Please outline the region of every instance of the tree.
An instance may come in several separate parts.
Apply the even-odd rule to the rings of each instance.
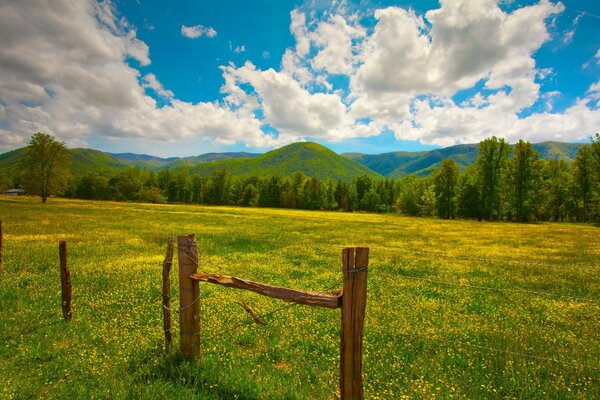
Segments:
[[[458,215],[463,218],[469,218],[474,219],[480,217],[479,193],[478,180],[476,165],[472,165],[465,169],[464,173],[461,176],[458,193]]]
[[[543,183],[540,190],[540,195],[543,211],[545,211],[545,219],[555,221],[553,222],[563,221],[568,214],[571,202],[570,189],[572,184],[569,166],[565,160],[554,160],[544,161],[542,171],[543,179]]]
[[[576,155],[576,158],[572,165],[573,167],[574,188],[577,201],[581,201],[581,219],[586,221],[589,217],[589,208],[593,193],[594,185],[593,158],[591,147],[588,145],[582,145],[579,149]]]
[[[498,219],[500,216],[501,197],[500,186],[506,160],[511,150],[510,146],[502,139],[494,137],[481,141],[479,147],[479,155],[476,161],[478,176],[478,183],[480,199],[479,219]]]
[[[459,172],[457,164],[451,159],[445,159],[440,169],[436,171],[434,180],[437,212],[439,217],[447,219],[453,219],[455,216],[457,191]]]
[[[520,140],[515,146],[512,158],[508,161],[507,176],[507,189],[511,210],[515,212],[517,222],[524,222],[529,220],[533,212],[534,204],[534,198],[539,186],[539,154],[534,149],[531,143]]]
[[[52,136],[44,133],[38,132],[31,137],[19,163],[20,168],[23,173],[23,178],[26,189],[29,193],[41,196],[42,203],[46,203],[47,199],[50,195],[63,194],[68,182],[68,164],[70,160],[70,154],[64,143],[57,140]]]

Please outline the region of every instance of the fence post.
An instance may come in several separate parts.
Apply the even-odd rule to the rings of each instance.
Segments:
[[[72,286],[70,272],[67,266],[67,241],[60,241],[59,244],[60,272],[61,270],[61,295],[63,316],[66,321],[70,321],[72,317],[71,302],[71,296]]]
[[[1,279],[3,263],[3,237],[2,220],[0,220],[0,281]]]
[[[363,334],[366,300],[368,257],[369,248],[347,248],[342,251],[343,288],[342,309],[341,347],[340,354],[340,391],[342,400],[363,400],[362,367],[362,350]]]
[[[192,359],[196,358],[199,353],[200,345],[199,298],[199,282],[189,279],[189,276],[197,271],[198,263],[198,259],[195,235],[186,236],[178,236],[178,243],[179,277],[180,299],[180,351],[185,358]]]
[[[169,236],[167,244],[167,252],[163,263],[162,280],[163,284],[162,288],[163,292],[163,325],[167,352],[172,350],[173,346],[172,342],[171,323],[170,295],[171,291],[170,286],[170,271],[172,266],[173,256],[173,237]]]

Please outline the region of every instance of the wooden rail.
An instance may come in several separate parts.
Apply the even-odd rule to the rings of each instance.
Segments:
[[[224,275],[203,273],[194,273],[188,277],[192,280],[211,283],[233,288],[248,290],[265,296],[305,305],[318,306],[334,309],[342,307],[342,296],[340,292],[329,294],[316,293],[280,287]]]

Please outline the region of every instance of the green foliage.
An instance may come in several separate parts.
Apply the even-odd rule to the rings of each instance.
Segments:
[[[63,194],[68,182],[68,164],[70,160],[70,155],[64,143],[56,140],[53,136],[44,133],[38,132],[31,137],[28,144],[19,161],[19,165],[25,187],[30,194],[40,195],[43,203],[46,203],[48,197],[52,195]]]
[[[228,159],[200,164],[191,170],[191,172],[207,176],[219,169],[224,169],[232,176],[257,176],[264,177],[277,175],[282,176],[289,176],[297,172],[301,172],[306,175],[320,179],[350,180],[361,175],[367,174],[372,177],[380,177],[380,175],[357,162],[351,160],[341,156],[330,150],[316,143],[309,142],[307,143],[295,143],[269,152],[254,158],[248,158]]]
[[[542,184],[538,198],[540,199],[542,205],[538,212],[541,219],[556,222],[566,220],[569,214],[569,210],[573,210],[572,187],[571,172],[567,163],[563,160],[550,160],[543,163],[542,174]]]
[[[106,153],[76,149],[71,150],[71,154],[78,154],[78,170],[83,172],[71,176],[65,193],[67,197],[90,199],[203,204],[352,211],[393,212],[410,215],[527,221],[542,220],[569,221],[600,220],[600,178],[598,174],[600,140],[598,135],[592,139],[584,170],[580,161],[570,164],[559,158],[549,161],[539,160],[536,154],[536,146],[522,141],[515,145],[515,156],[508,158],[509,146],[494,137],[481,143],[483,152],[475,163],[460,172],[464,164],[456,162],[457,157],[471,158],[471,145],[455,146],[435,152],[427,152],[430,162],[441,154],[449,154],[448,158],[433,164],[425,161],[427,171],[433,170],[433,174],[422,177],[410,175],[400,179],[384,179],[362,172],[349,180],[347,174],[338,179],[312,177],[298,171],[288,174],[267,174],[292,160],[296,167],[309,159],[331,159],[330,151],[315,143],[303,143],[285,147],[255,158],[253,162],[268,166],[256,174],[233,175],[227,168],[213,169],[217,166],[240,164],[246,172],[248,159],[234,158],[241,153],[231,153],[231,159],[217,163],[205,162],[211,171],[209,175],[201,175],[196,168],[165,169],[158,171],[128,167],[119,160],[112,170],[99,167],[99,172],[90,172],[103,163]],[[0,155],[0,168],[9,164],[21,150]],[[14,174],[6,174],[7,179],[0,182],[4,187],[21,184]],[[588,182],[588,192],[582,191],[581,182]],[[144,161],[153,161],[150,156],[138,156]],[[588,176],[577,185],[574,178]],[[135,159],[138,155],[129,155],[125,158]]]
[[[573,177],[576,200],[578,209],[579,209],[580,218],[585,221],[589,219],[591,215],[591,207],[594,202],[595,188],[595,174],[597,173],[594,169],[595,160],[594,160],[591,147],[587,145],[584,145],[578,150],[576,158],[573,164]]]
[[[517,221],[522,222],[528,221],[532,218],[536,204],[538,204],[536,196],[539,190],[540,182],[540,170],[539,155],[534,149],[531,143],[520,140],[514,148],[512,157],[509,159],[507,168],[505,189],[507,193],[510,215],[514,214]]]
[[[482,141],[479,146],[479,155],[476,160],[477,180],[478,184],[480,205],[479,206],[479,218],[489,220],[494,219],[499,219],[501,214],[501,184],[507,159],[510,153],[511,149],[504,139],[499,139],[495,137],[491,137]]]
[[[442,218],[451,219],[455,218],[459,175],[459,170],[457,164],[451,159],[445,159],[442,164],[442,167],[434,173],[435,193],[437,208],[437,215]]]
[[[463,218],[474,219],[480,217],[480,196],[478,178],[478,174],[476,165],[472,165],[465,170],[464,174],[462,174],[459,180],[460,186],[458,193],[458,215]]]

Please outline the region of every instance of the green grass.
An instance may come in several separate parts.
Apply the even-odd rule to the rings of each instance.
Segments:
[[[341,249],[350,246],[371,247],[364,349],[365,398],[373,399],[433,398],[600,399],[600,303],[581,299],[600,299],[600,229],[583,225],[481,223],[367,214],[76,201],[53,199],[44,207],[37,198],[0,197],[0,217],[4,224],[4,269],[0,284],[0,398],[105,399],[333,399],[337,390],[340,311],[296,305],[267,318],[268,326],[257,326],[236,302],[241,297],[261,315],[287,304],[250,293],[201,283],[202,356],[197,365],[163,353],[161,271],[167,235],[197,233],[200,269],[295,288],[319,291],[341,282]],[[62,322],[57,241],[67,239],[73,286],[73,322]],[[463,285],[536,291],[552,294],[484,290]],[[564,361],[559,363],[489,349],[485,347]],[[177,298],[176,272],[173,276],[173,298]],[[431,281],[407,279],[401,276],[417,277]]]

